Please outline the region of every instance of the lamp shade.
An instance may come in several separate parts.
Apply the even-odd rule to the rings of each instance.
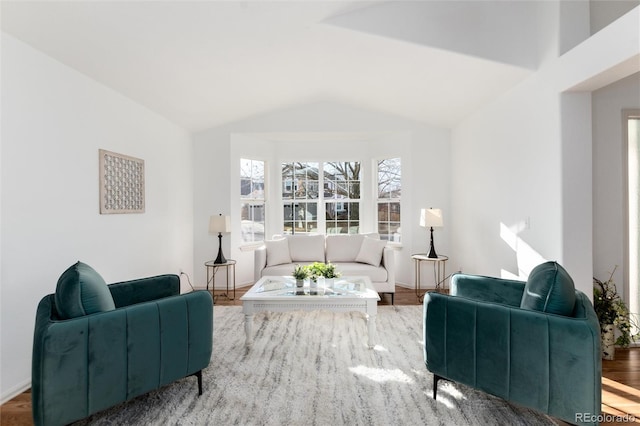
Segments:
[[[209,224],[209,233],[228,233],[231,231],[230,220],[230,216],[225,216],[221,215],[215,216],[211,216]]]
[[[425,227],[443,227],[443,220],[442,213],[441,209],[436,209],[430,208],[428,209],[421,209],[420,222],[420,226]]]

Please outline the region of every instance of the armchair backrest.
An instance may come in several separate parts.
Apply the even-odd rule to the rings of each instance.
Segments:
[[[62,320],[56,311],[54,295],[46,295],[37,308],[33,346],[32,371],[32,406],[35,425],[64,425],[88,416],[96,412],[150,391],[180,378],[197,373],[209,364],[212,351],[213,317],[213,304],[210,292],[201,290],[179,295],[179,277],[174,274],[148,278],[109,285],[117,305],[116,309]]]

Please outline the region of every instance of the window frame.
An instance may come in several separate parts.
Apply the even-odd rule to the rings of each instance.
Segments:
[[[327,227],[330,222],[337,224],[345,221],[327,219],[327,206],[334,206],[334,210],[339,204],[357,204],[358,217],[357,221],[358,233],[360,233],[362,218],[360,214],[363,199],[361,191],[363,179],[362,161],[328,161],[324,160],[292,161],[281,160],[280,165],[280,181],[282,214],[279,225],[281,234],[320,234],[327,235],[329,230],[337,227]],[[358,179],[327,179],[326,175],[327,171],[326,164],[355,163],[358,169]],[[334,189],[333,197],[326,196],[327,183],[340,181],[348,186],[357,182],[359,198],[343,197],[337,197],[338,191]],[[299,218],[292,217],[286,218],[288,207],[290,211],[297,208],[300,204],[315,204],[316,215],[314,219],[308,220],[304,214]],[[296,198],[295,194],[299,187],[299,182],[296,182],[297,170],[303,169],[296,166],[304,164],[306,188],[305,197]],[[309,179],[309,171],[315,168],[317,175],[317,179]],[[351,218],[347,218],[347,234],[352,228],[351,223],[356,223]],[[296,231],[296,221],[300,221],[300,224],[304,223],[303,231]],[[309,197],[309,188],[316,188],[317,195]],[[285,176],[285,168],[289,164],[289,174]],[[285,189],[293,195],[290,197],[284,195]],[[315,228],[310,228],[309,223],[315,224]],[[302,209],[307,213],[311,209]]]
[[[268,213],[267,202],[268,185],[267,172],[268,163],[264,160],[252,158],[240,157],[239,178],[240,187],[239,202],[240,212],[239,216],[240,224],[240,247],[246,247],[263,244],[266,239]],[[245,232],[243,225],[244,220],[250,220],[255,224],[255,220],[242,218],[246,205],[251,212],[256,206],[262,206],[262,212],[263,218],[262,222],[257,222],[262,224],[262,239],[255,239],[255,228],[253,225],[250,234],[254,236],[251,241],[245,240]],[[262,163],[262,176],[261,180],[262,188],[261,196],[255,196],[256,191],[252,189],[247,196],[243,195],[243,182],[249,178],[251,189],[256,182],[260,182],[259,175],[256,179],[253,174],[254,168],[253,163]],[[243,172],[243,162],[250,162],[250,176],[246,176]],[[249,216],[253,216],[250,212]]]
[[[384,239],[390,243],[400,245],[402,242],[402,233],[394,233],[388,232],[383,234],[379,231],[383,222],[389,229],[393,224],[397,224],[397,229],[401,229],[402,219],[402,191],[403,187],[402,180],[402,158],[399,156],[392,156],[383,158],[375,159],[375,184],[374,188],[375,194],[375,228],[381,239]],[[400,194],[397,196],[381,197],[380,184],[380,166],[383,161],[395,161],[398,163],[399,175],[396,184],[399,188],[396,192]],[[389,217],[385,220],[381,220],[380,215],[380,204],[387,204]],[[398,220],[391,220],[391,204],[397,204],[399,211],[397,212],[398,216]],[[397,239],[393,237],[397,234]]]

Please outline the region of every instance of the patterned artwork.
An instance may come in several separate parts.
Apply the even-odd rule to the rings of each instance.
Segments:
[[[145,209],[145,193],[144,160],[99,149],[100,189],[100,214],[132,213],[143,213]]]

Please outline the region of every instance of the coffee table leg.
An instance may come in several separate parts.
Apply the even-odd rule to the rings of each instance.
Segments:
[[[376,314],[367,314],[366,317],[368,332],[368,344],[369,348],[374,348],[375,345],[373,341],[373,337],[376,331]]]
[[[245,343],[248,348],[252,345],[252,335],[253,315],[251,314],[245,314],[245,324],[246,343]]]

